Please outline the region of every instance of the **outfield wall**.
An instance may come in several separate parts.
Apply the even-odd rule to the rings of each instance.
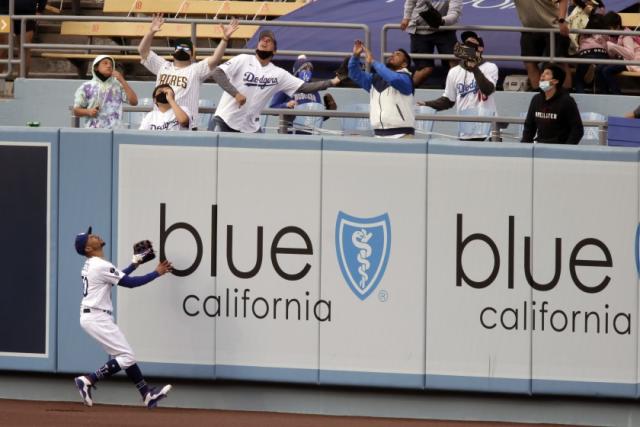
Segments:
[[[638,398],[638,296],[639,149],[624,148],[445,142],[406,142],[289,135],[235,135],[197,132],[154,134],[146,132],[0,128],[0,169],[3,178],[1,258],[9,274],[2,275],[0,369],[68,373],[94,370],[106,357],[78,325],[82,260],[72,248],[73,237],[90,225],[107,240],[107,255],[121,267],[128,265],[133,242],[148,237],[177,270],[139,289],[114,289],[117,318],[147,375],[413,389],[625,397]],[[137,274],[149,272],[154,266],[146,263]]]

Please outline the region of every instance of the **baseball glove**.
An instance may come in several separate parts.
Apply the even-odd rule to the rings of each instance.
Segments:
[[[152,246],[152,243],[148,240],[143,240],[134,244],[133,249],[134,255],[133,253],[132,263],[137,264],[143,264],[154,259],[156,255]]]
[[[346,56],[340,65],[338,69],[336,69],[335,73],[338,78],[339,78],[341,82],[343,82],[349,78],[348,65],[350,57],[351,56]]]
[[[324,95],[323,100],[324,105],[326,110],[337,110],[337,105],[332,95],[328,93]]]
[[[420,17],[425,21],[430,28],[437,29],[442,25],[442,17],[441,13],[437,10],[429,3],[427,3],[427,9],[419,13]]]

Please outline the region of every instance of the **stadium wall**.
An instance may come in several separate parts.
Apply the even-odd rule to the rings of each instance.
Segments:
[[[106,357],[78,326],[81,258],[72,249],[73,236],[90,225],[107,240],[107,255],[121,267],[129,264],[132,242],[150,237],[161,255],[173,261],[176,272],[139,289],[114,289],[117,317],[147,375],[197,379],[238,380],[423,390],[445,390],[638,398],[638,296],[639,149],[475,143],[460,144],[436,140],[397,143],[364,138],[168,133],[1,127],[0,148],[3,176],[2,257],[15,274],[2,277],[2,312],[5,317],[0,366],[4,370],[74,373],[92,370]],[[139,273],[150,271],[154,265],[146,264]]]

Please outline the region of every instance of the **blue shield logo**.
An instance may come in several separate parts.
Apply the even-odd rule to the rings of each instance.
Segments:
[[[336,249],[338,261],[343,275],[347,283],[356,296],[362,300],[366,299],[370,295],[380,282],[385,272],[390,253],[391,231],[389,216],[385,214],[371,218],[357,218],[340,211],[337,216],[336,227]]]

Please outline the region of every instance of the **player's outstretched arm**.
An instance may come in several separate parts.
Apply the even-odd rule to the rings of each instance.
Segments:
[[[142,39],[138,47],[138,51],[144,61],[146,59],[150,51],[151,44],[155,33],[159,32],[164,22],[163,13],[153,14],[151,25],[148,31]]]
[[[211,70],[220,63],[223,57],[224,53],[229,41],[232,34],[238,29],[239,25],[237,19],[233,19],[229,24],[224,26],[220,25],[221,30],[223,35],[220,41],[213,54],[206,59]]]
[[[138,287],[144,285],[161,276],[171,271],[172,267],[171,263],[167,260],[166,260],[159,263],[154,271],[147,274],[143,276],[137,276],[133,277],[126,274],[118,283],[118,285],[129,288],[133,288]]]

